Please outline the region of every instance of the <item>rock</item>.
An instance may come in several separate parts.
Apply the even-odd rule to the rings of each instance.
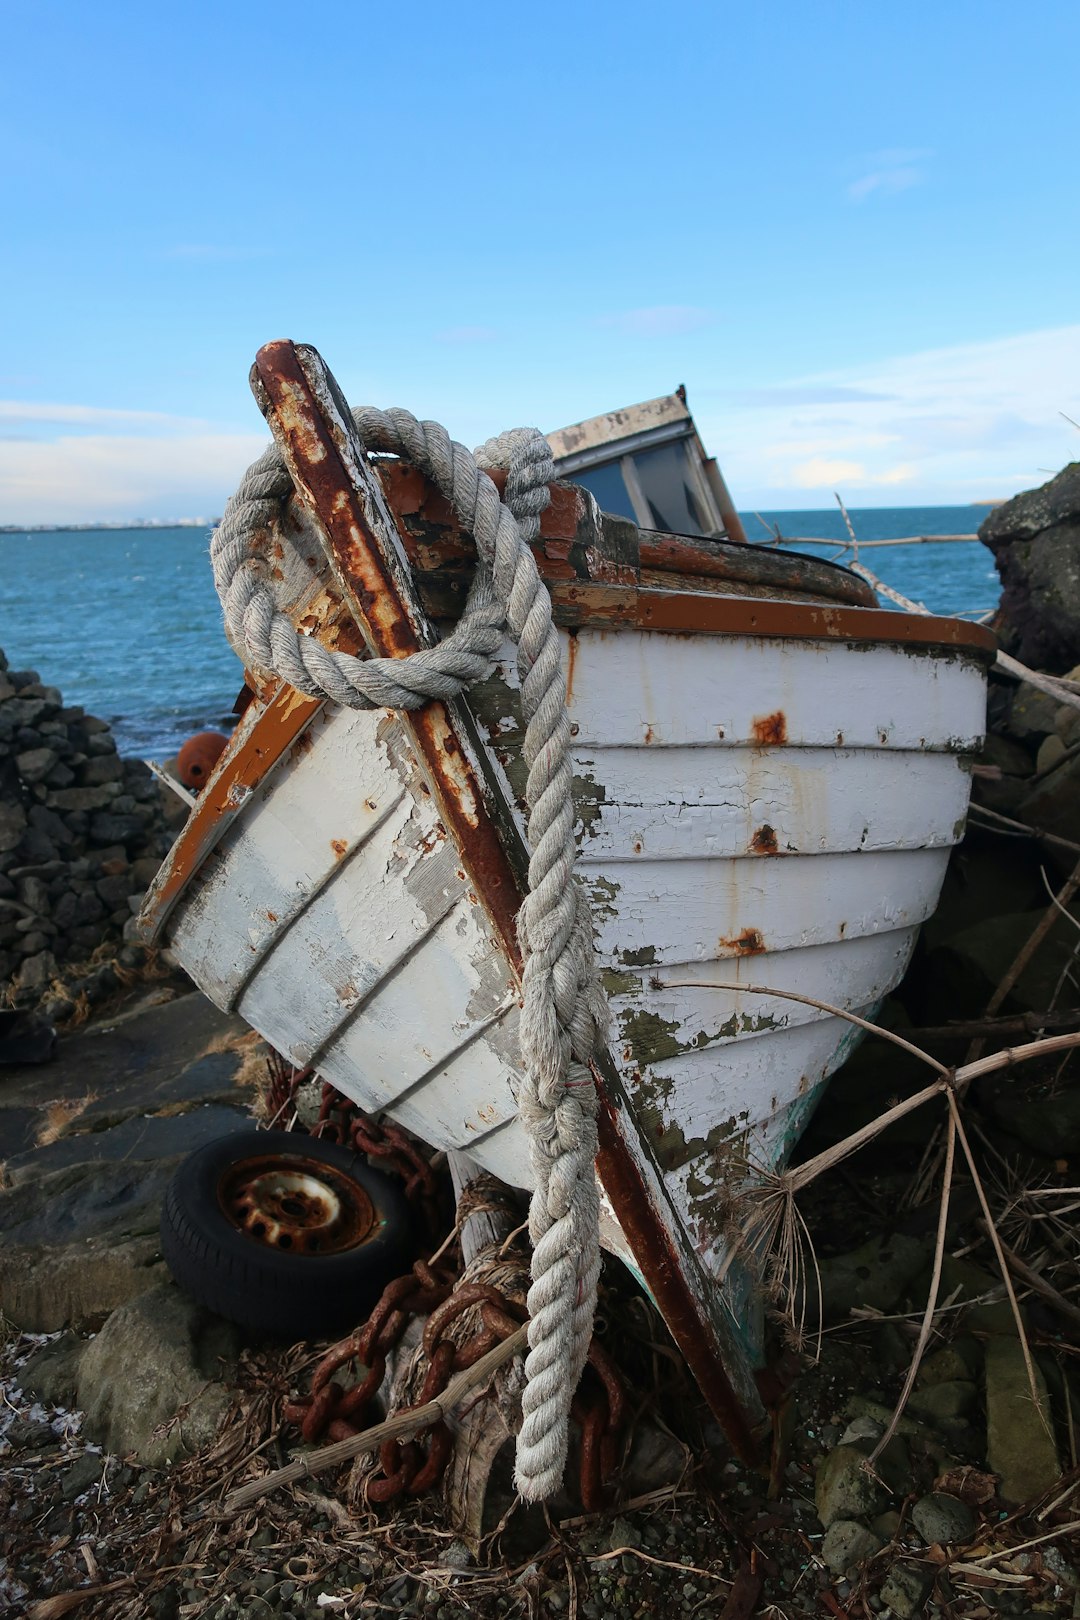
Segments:
[[[139,814],[132,813],[114,814],[101,813],[93,816],[90,825],[90,839],[92,843],[99,844],[125,843],[139,838],[145,830],[145,825]]]
[[[63,1500],[70,1502],[83,1495],[102,1480],[106,1467],[106,1459],[93,1453],[87,1453],[78,1459],[61,1474],[60,1493]]]
[[[881,1600],[899,1620],[913,1620],[922,1613],[932,1584],[931,1574],[918,1565],[905,1562],[896,1562],[880,1589]]]
[[[20,776],[25,783],[32,784],[43,780],[58,762],[58,755],[51,747],[39,747],[16,754],[15,763]]]
[[[52,952],[39,947],[35,953],[27,956],[23,961],[16,977],[16,984],[19,989],[40,993],[55,979],[59,971],[56,959]]]
[[[27,816],[21,805],[13,802],[0,802],[0,854],[17,848],[27,828]]]
[[[926,1257],[923,1243],[900,1233],[889,1237],[875,1237],[849,1253],[824,1260],[820,1263],[820,1271],[824,1321],[831,1322],[846,1319],[853,1306],[867,1306],[883,1311],[889,1311],[899,1302],[908,1286],[925,1265]],[[811,1290],[808,1305],[815,1299],[816,1290]]]
[[[120,780],[123,774],[122,762],[115,753],[107,753],[90,757],[80,771],[82,784],[89,787],[98,786]]]
[[[1025,778],[1031,775],[1035,767],[1030,753],[1023,745],[1010,737],[991,734],[987,735],[979,762],[997,766],[1005,775]]]
[[[1042,918],[1046,908],[1045,899],[1036,909],[1020,912],[1000,912],[954,933],[929,955],[928,967],[937,981],[936,994],[949,1000],[954,1009],[967,1009],[974,1015],[981,1010]],[[1063,971],[1071,958],[1072,942],[1064,928],[1052,931],[1010,992],[1005,1010],[1043,1011],[1050,1004]],[[1075,834],[1077,817],[1074,811],[1068,836]],[[1061,772],[1055,772],[1042,786],[1047,788]],[[964,1015],[954,1010],[952,1016]]]
[[[1080,465],[1074,462],[1041,488],[1023,493],[993,511],[980,528],[980,537],[991,550],[1004,588],[995,625],[1008,651],[1032,667],[1060,674],[1077,663],[1080,653]]]
[[[1051,1094],[1040,1093],[1016,1076],[988,1076],[980,1087],[979,1098],[999,1125],[1025,1147],[1045,1158],[1072,1155],[1080,1151],[1080,1084],[1065,1082]]]
[[[28,1357],[20,1369],[19,1380],[23,1389],[54,1406],[69,1407],[76,1397],[78,1365],[83,1346],[82,1342],[73,1332],[64,1332]]]
[[[949,1380],[920,1386],[912,1391],[908,1403],[912,1411],[933,1421],[952,1420],[964,1417],[975,1403],[977,1392],[974,1384],[964,1380]]]
[[[1066,755],[1066,745],[1057,734],[1053,733],[1047,736],[1040,745],[1036,757],[1036,771],[1040,776],[1048,774]]]
[[[1046,1382],[1036,1363],[1034,1370],[1038,1405],[1034,1401],[1019,1339],[1001,1336],[989,1339],[986,1346],[985,1379],[987,1418],[987,1460],[992,1471],[1001,1478],[1000,1495],[1010,1505],[1024,1504],[1050,1489],[1058,1479],[1061,1471],[1054,1438]]]
[[[134,1453],[149,1466],[161,1466],[187,1451],[198,1450],[212,1440],[230,1399],[220,1381],[221,1362],[234,1363],[240,1346],[236,1331],[191,1302],[170,1283],[155,1287],[113,1312],[97,1336],[87,1344],[78,1364],[78,1398],[88,1430],[119,1455]],[[154,1434],[179,1416],[164,1434]]]
[[[971,1381],[982,1368],[982,1350],[978,1341],[969,1335],[963,1335],[924,1359],[920,1365],[917,1382],[921,1386],[931,1385],[960,1380]]]
[[[881,1549],[883,1543],[879,1537],[855,1520],[838,1519],[830,1527],[823,1538],[821,1553],[828,1568],[834,1575],[845,1575],[870,1559]]]
[[[16,1418],[9,1425],[4,1436],[15,1451],[30,1451],[39,1450],[55,1444],[57,1438],[50,1423],[32,1419]]]
[[[815,1498],[819,1518],[826,1529],[838,1520],[872,1515],[886,1506],[887,1494],[883,1487],[865,1467],[866,1457],[860,1449],[851,1445],[840,1445],[820,1461],[816,1477]]]
[[[1063,753],[1060,763],[1026,795],[1019,802],[1020,819],[1024,819],[1046,831],[1068,838],[1074,837],[1080,813],[1080,755],[1067,755]]]
[[[973,1301],[964,1315],[964,1327],[978,1334],[1015,1334],[1015,1321],[1001,1276],[993,1274],[966,1260],[958,1260],[947,1254],[943,1259],[939,1296],[940,1300],[952,1299],[956,1302]]]
[[[1011,702],[1005,727],[1009,737],[1021,743],[1037,747],[1039,742],[1056,729],[1057,700],[1036,688],[1023,684],[1016,689]]]
[[[942,1492],[933,1492],[920,1499],[912,1508],[912,1519],[915,1527],[928,1545],[946,1545],[965,1542],[973,1535],[976,1527],[976,1516],[970,1507],[955,1497]]]
[[[107,784],[100,786],[80,786],[52,791],[49,796],[49,807],[65,811],[90,811],[102,809],[116,796],[111,786]]]

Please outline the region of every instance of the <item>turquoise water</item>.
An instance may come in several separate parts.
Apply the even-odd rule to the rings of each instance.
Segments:
[[[225,639],[209,566],[207,533],[195,528],[0,534],[0,644],[13,668],[35,668],[46,683],[60,687],[68,704],[79,704],[113,724],[123,754],[164,759],[195,731],[231,725],[231,711],[243,674]],[[889,584],[942,613],[982,614],[997,605],[998,585],[989,552],[979,544],[877,549],[866,554],[870,566]],[[852,520],[860,541],[921,533],[970,533],[986,513],[974,507],[852,511]],[[837,510],[760,514],[788,534],[844,539],[843,519]],[[765,539],[766,531],[752,514],[743,514],[750,539]]]

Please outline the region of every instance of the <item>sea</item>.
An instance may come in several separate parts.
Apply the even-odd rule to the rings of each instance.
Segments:
[[[242,685],[243,673],[225,638],[209,562],[209,532],[190,527],[0,533],[0,645],[13,669],[35,669],[45,683],[61,688],[65,701],[110,722],[123,755],[165,760],[195,731],[231,728],[233,705]],[[861,557],[884,582],[936,612],[978,619],[995,608],[1000,590],[990,554],[979,542],[872,549]],[[848,514],[859,542],[916,535],[973,533],[986,514],[985,508],[966,507],[853,509]],[[837,544],[804,548],[819,557],[834,557],[847,537],[842,514],[836,509],[741,514],[750,541],[769,544],[778,525],[782,536],[814,537]]]

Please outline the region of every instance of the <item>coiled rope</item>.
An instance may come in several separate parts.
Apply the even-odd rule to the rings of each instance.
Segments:
[[[214,578],[232,644],[248,666],[273,672],[300,691],[351,707],[409,709],[456,697],[487,675],[506,631],[516,644],[525,734],[529,846],[528,890],[517,919],[524,970],[520,1035],[523,1075],[517,1110],[528,1135],[535,1186],[530,1206],[531,1266],[529,1350],[516,1462],[516,1487],[528,1501],[546,1500],[562,1483],[570,1408],[591,1341],[600,1261],[596,1178],[597,1098],[588,1062],[607,1031],[607,1005],[598,977],[588,900],[573,874],[575,851],[565,674],[549,596],[528,544],[537,537],[554,472],[550,447],[535,429],[514,430],[488,442],[473,455],[434,422],[421,422],[404,410],[354,409],[357,434],[367,450],[396,454],[416,466],[438,487],[477,546],[475,576],[460,620],[444,641],[402,659],[361,658],[329,650],[297,629],[277,607],[254,542],[275,524],[293,491],[292,479],[273,445],[245,474],[211,543]],[[483,468],[507,467],[505,501]]]

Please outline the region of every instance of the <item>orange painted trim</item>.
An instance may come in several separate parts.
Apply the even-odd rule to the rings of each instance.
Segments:
[[[257,702],[248,707],[214,773],[199,796],[184,827],[151,888],[140,916],[140,929],[149,943],[158,938],[177,900],[213,850],[230,823],[323,706],[323,700],[303,695],[281,682],[264,708]]]
[[[999,649],[996,637],[986,627],[960,620],[871,609],[696,593],[642,589],[637,592],[636,627],[674,633],[732,634],[765,637],[907,645],[932,649],[963,651],[990,661]],[[589,585],[576,587],[575,605],[587,608]],[[555,585],[552,594],[557,600],[561,590]],[[609,595],[615,587],[603,587]]]

